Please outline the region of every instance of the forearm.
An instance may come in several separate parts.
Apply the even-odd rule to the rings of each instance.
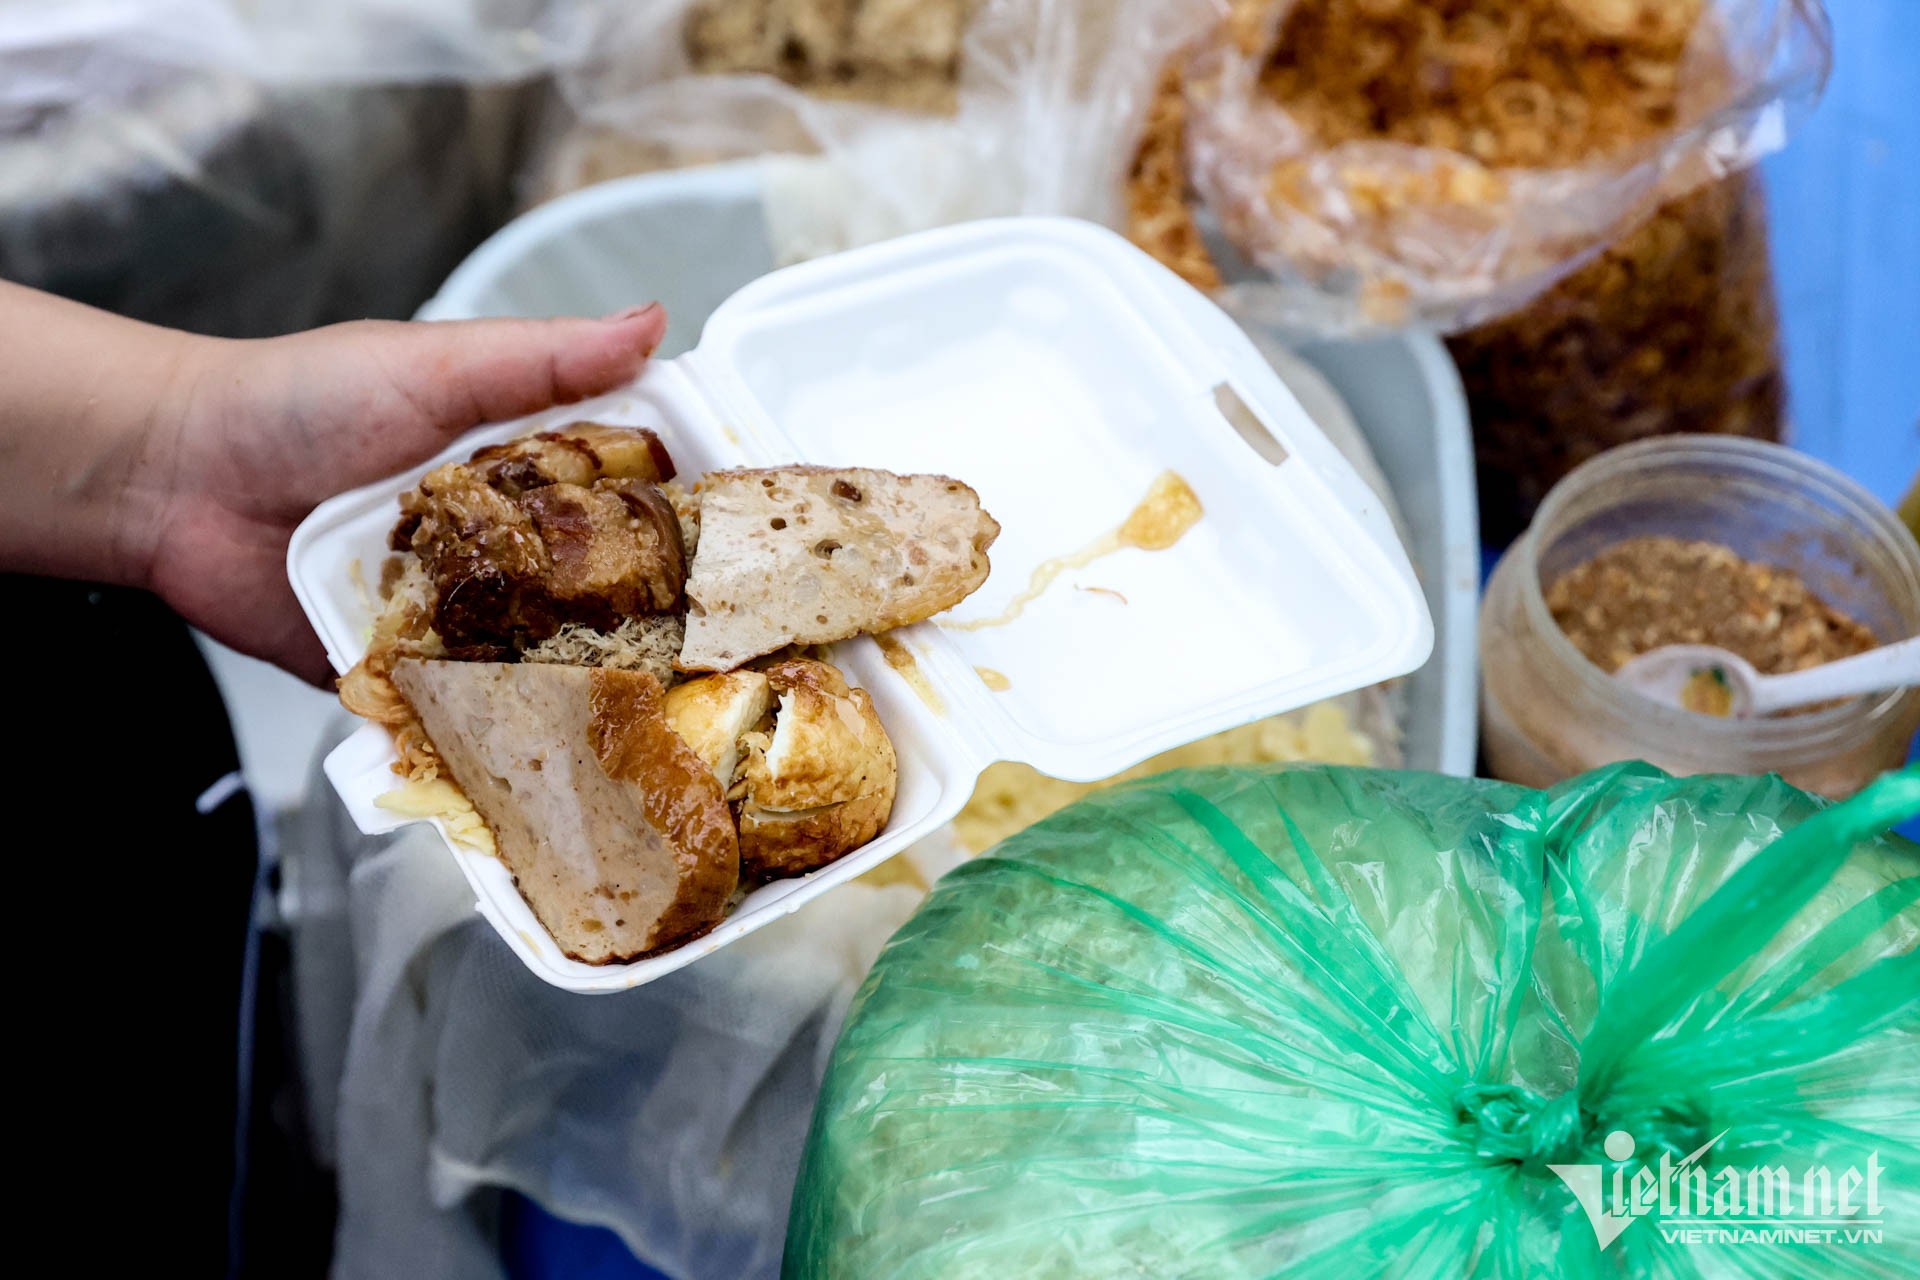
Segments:
[[[166,518],[167,487],[162,472],[170,465],[181,416],[201,356],[217,342],[146,325],[0,281],[0,569],[144,586],[150,574],[154,541]]]

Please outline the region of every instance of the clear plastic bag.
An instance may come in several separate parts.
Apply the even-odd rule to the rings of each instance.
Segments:
[[[1193,186],[1230,241],[1268,277],[1234,284],[1226,294],[1240,311],[1324,332],[1415,324],[1454,333],[1511,313],[1592,259],[1663,204],[1746,168],[1784,144],[1792,119],[1816,100],[1829,63],[1829,33],[1819,0],[1522,0],[1476,6],[1468,16],[1511,23],[1513,31],[1461,33],[1414,0],[1253,0],[1193,54],[1184,75]],[[1315,85],[1323,61],[1363,64],[1337,91]],[[1379,83],[1407,84],[1406,100],[1382,106],[1371,98]],[[1639,19],[1657,27],[1634,42],[1606,25]],[[1288,23],[1348,14],[1351,25],[1331,31]],[[1334,37],[1370,36],[1378,45],[1355,49]],[[1566,28],[1555,42],[1541,28],[1549,16]],[[1440,59],[1432,65],[1399,65],[1409,55]]]
[[[961,37],[952,113],[913,111],[817,92],[834,81],[795,74],[812,92],[769,74],[703,73],[691,47],[704,0],[644,0],[624,7],[589,41],[595,55],[561,75],[562,94],[580,126],[561,141],[533,184],[543,196],[619,173],[778,153],[807,157],[771,167],[767,193],[769,222],[781,261],[791,261],[971,217],[1052,212],[1118,224],[1132,144],[1165,61],[1219,20],[1218,0],[976,0]],[[913,49],[913,42],[901,34],[876,46]],[[867,0],[859,9],[904,10]]]
[[[1666,204],[1591,262],[1516,312],[1447,339],[1471,404],[1485,539],[1499,545],[1520,534],[1551,487],[1578,465],[1608,448],[1652,436],[1687,432],[1740,435],[1778,442],[1786,426],[1786,391],[1763,193],[1756,176],[1748,173],[1711,184]]]
[[[1715,1274],[1909,1274],[1920,1259],[1920,847],[1876,833],[1920,809],[1920,769],[1890,776],[1834,808],[1770,778],[1674,777],[1624,764],[1542,792],[1496,783],[1335,768],[1211,770],[1169,774],[1081,802],[948,875],[882,954],[850,1011],[817,1109],[789,1226],[788,1277],[1425,1275],[1498,1277]],[[1694,1154],[1715,1188],[1755,1167],[1791,1170],[1795,1188],[1852,1185],[1854,1215],[1878,1219],[1884,1239],[1847,1248],[1832,1197],[1802,1216],[1834,1219],[1832,1254],[1790,1239],[1697,1247],[1667,1237],[1688,1203],[1623,1203],[1605,1189]],[[1878,1178],[1869,1208],[1860,1175]]]
[[[1475,421],[1485,537],[1503,543],[1523,527],[1546,490],[1577,463],[1611,445],[1656,434],[1698,430],[1779,439],[1784,429],[1784,390],[1762,197],[1742,171],[1784,143],[1793,116],[1816,100],[1828,63],[1828,29],[1818,0],[1473,0],[1444,8],[1405,0],[1247,0],[1168,82],[1159,113],[1181,119],[1145,139],[1132,223],[1175,249],[1169,263],[1203,286],[1218,277],[1212,255],[1191,250],[1196,200],[1252,269],[1230,271],[1221,299],[1238,314],[1330,334],[1411,324],[1450,332]],[[1192,191],[1150,177],[1156,157],[1172,153]]]

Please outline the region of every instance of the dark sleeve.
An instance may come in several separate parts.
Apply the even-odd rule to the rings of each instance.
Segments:
[[[119,1183],[111,1228],[90,1236],[85,1255],[103,1271],[143,1271],[162,1256],[194,1276],[225,1274],[239,1072],[242,973],[258,846],[254,818],[219,692],[186,627],[149,595],[27,578],[0,577],[0,606],[12,696],[7,777],[15,817],[11,845],[14,981],[27,1024],[17,1042],[33,1048],[16,1063],[30,1078],[22,1095],[58,1122],[20,1126],[23,1166],[47,1187],[97,1187],[103,1167],[141,1168],[146,1172]]]

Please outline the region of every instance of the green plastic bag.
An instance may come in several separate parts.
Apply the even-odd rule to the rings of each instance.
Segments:
[[[1850,802],[1831,807],[1772,778],[1671,778],[1644,765],[1607,769],[1543,793],[1503,784],[1331,767],[1170,773],[1085,800],[949,875],[889,945],[856,1000],[828,1071],[795,1196],[785,1275],[835,1280],[1325,1276],[1916,1276],[1920,1264],[1920,846],[1878,833],[1920,808],[1920,770],[1886,777]]]

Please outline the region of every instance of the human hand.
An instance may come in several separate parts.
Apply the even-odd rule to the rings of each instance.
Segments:
[[[220,641],[318,683],[332,677],[322,647],[296,602],[286,575],[288,538],[301,520],[325,498],[394,473],[431,456],[468,429],[600,394],[631,380],[664,336],[665,313],[656,305],[602,320],[502,320],[423,324],[360,322],[260,342],[220,343],[192,357],[196,366],[180,383],[184,404],[147,444],[154,461],[148,477],[166,482],[164,499],[135,508],[149,512],[150,529],[131,533],[133,544],[152,546],[147,585],[189,621]]]
[[[355,322],[267,340],[215,340],[155,329],[0,283],[0,343],[19,357],[0,379],[0,566],[147,587],[211,637],[319,684],[331,683],[331,669],[286,580],[286,550],[293,529],[323,499],[419,463],[469,428],[604,393],[634,378],[664,336],[666,318],[657,304],[600,319],[492,320],[429,323]]]

